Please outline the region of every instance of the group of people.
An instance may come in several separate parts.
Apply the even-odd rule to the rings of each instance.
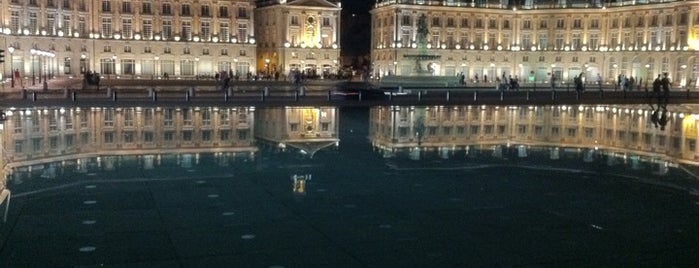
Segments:
[[[668,122],[667,111],[667,105],[669,97],[671,83],[667,73],[663,73],[661,77],[660,73],[653,82],[652,85],[652,89],[653,91],[651,96],[649,96],[649,104],[653,111],[651,115],[651,121],[656,128],[660,127],[660,130],[664,130]],[[654,99],[656,104],[654,107]]]

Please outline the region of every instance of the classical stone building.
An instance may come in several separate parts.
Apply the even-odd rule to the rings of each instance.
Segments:
[[[221,1],[177,1],[151,0],[125,1],[101,0],[49,0],[45,1],[4,1],[0,4],[3,38],[9,53],[4,67],[6,76],[15,69],[24,77],[76,76],[87,71],[97,72],[106,75],[136,78],[158,78],[167,73],[170,78],[191,77],[198,75],[211,75],[218,71],[232,71],[244,74],[255,70],[254,4],[252,0]]]
[[[699,152],[697,147],[699,119],[693,106],[669,106],[667,111],[659,111],[666,120],[666,126],[655,125],[651,118],[655,112],[646,105],[585,105],[573,106],[565,105],[543,106],[467,106],[389,106],[372,108],[370,114],[369,135],[373,144],[388,156],[400,152],[436,152],[445,153],[479,148],[492,151],[500,146],[529,148],[540,147],[565,148],[600,150],[627,155],[639,155],[648,158],[657,158],[668,159],[673,162],[686,162],[694,164],[699,160]]]
[[[371,52],[374,76],[396,75],[408,75],[414,68],[415,63],[405,56],[418,53],[417,39],[419,18],[425,15],[427,27],[427,53],[435,58],[430,63],[434,70],[433,75],[454,76],[463,73],[468,82],[483,82],[486,75],[492,81],[501,76],[517,76],[521,82],[549,83],[552,74],[565,84],[582,72],[588,83],[600,80],[606,83],[614,83],[620,75],[636,77],[636,81],[645,81],[667,71],[675,86],[696,86],[699,75],[699,62],[696,50],[699,46],[696,36],[699,32],[699,3],[691,1],[568,1],[511,1],[431,0],[379,0],[372,11],[372,29]]]
[[[272,75],[277,73],[286,74],[293,71],[298,71],[313,76],[321,76],[336,73],[339,66],[340,48],[340,5],[323,0],[298,0],[294,1],[278,0],[270,0],[268,1],[259,1],[255,13],[256,18],[255,27],[258,38],[258,72],[262,72]]]

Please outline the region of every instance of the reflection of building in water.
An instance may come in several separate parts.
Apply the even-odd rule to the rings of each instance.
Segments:
[[[8,118],[3,124],[2,138],[3,158],[7,168],[37,164],[62,160],[81,159],[103,155],[147,155],[142,157],[144,167],[152,166],[160,157],[156,154],[167,153],[180,153],[179,160],[184,167],[195,158],[192,154],[202,152],[236,152],[249,153],[252,158],[257,150],[252,135],[254,127],[254,107],[223,108],[215,107],[118,107],[114,108],[37,108],[7,111]],[[102,157],[100,162],[104,169],[113,169],[113,157]]]
[[[339,141],[338,134],[339,126],[338,111],[336,107],[282,107],[278,108],[265,108],[256,110],[255,135],[255,139],[268,142],[283,150],[288,147],[292,147],[300,150],[311,157],[319,150],[328,146],[337,145]]]
[[[442,152],[457,150],[466,150],[471,146],[495,147],[502,144],[535,145],[586,148],[594,148],[650,154],[659,154],[683,160],[693,161],[698,159],[696,142],[699,135],[697,129],[697,116],[682,113],[679,109],[687,109],[687,107],[677,107],[675,111],[669,111],[669,122],[666,129],[661,131],[650,120],[652,110],[644,106],[607,106],[582,105],[576,106],[486,106],[375,107],[371,109],[370,124],[370,136],[375,146],[383,148],[387,156],[399,151],[408,151],[415,154],[425,150],[434,150]],[[522,154],[526,155],[526,147],[524,147]]]

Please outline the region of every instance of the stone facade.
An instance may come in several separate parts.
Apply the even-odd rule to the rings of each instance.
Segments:
[[[403,56],[416,53],[417,23],[419,16],[428,16],[428,53],[441,56],[433,63],[435,75],[454,76],[464,73],[466,83],[493,81],[504,76],[518,77],[521,83],[549,83],[552,74],[563,83],[567,83],[582,72],[586,82],[615,83],[621,74],[642,83],[667,71],[675,86],[696,86],[699,75],[699,62],[696,58],[699,42],[696,37],[699,32],[699,3],[683,1],[643,1],[606,3],[561,1],[539,4],[534,1],[525,1],[520,6],[508,2],[392,0],[378,1],[372,12],[372,29],[371,52],[374,76],[402,75],[411,71],[413,64]]]

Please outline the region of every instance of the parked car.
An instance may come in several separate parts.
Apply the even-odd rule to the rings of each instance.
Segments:
[[[331,100],[361,100],[369,100],[384,99],[388,97],[383,90],[376,87],[370,83],[364,82],[342,82],[335,85],[330,92],[330,96]]]

